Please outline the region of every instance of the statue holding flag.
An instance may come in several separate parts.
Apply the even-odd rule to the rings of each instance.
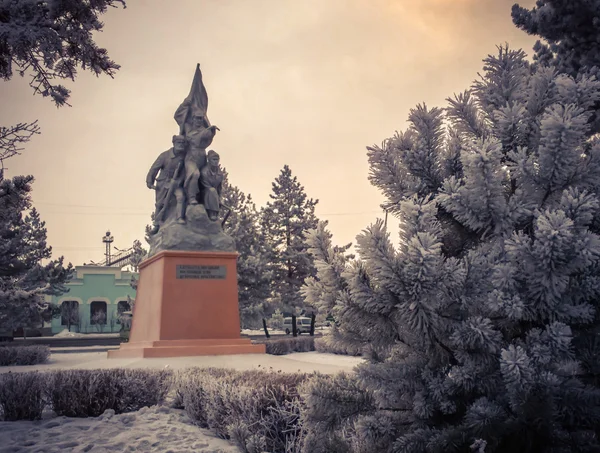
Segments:
[[[180,128],[180,134],[186,137],[188,144],[188,149],[185,160],[185,177],[184,188],[190,205],[198,204],[200,170],[206,165],[206,149],[212,142],[218,127],[211,125],[207,117],[208,99],[207,93],[202,81],[202,74],[198,63],[189,94],[176,111],[174,117]]]

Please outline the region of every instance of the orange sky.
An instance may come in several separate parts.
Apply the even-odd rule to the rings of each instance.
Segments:
[[[511,0],[129,0],[127,9],[110,10],[103,18],[105,29],[96,39],[122,67],[115,79],[83,73],[71,87],[71,108],[56,109],[49,100],[33,95],[26,77],[0,83],[0,124],[6,125],[38,119],[43,134],[34,138],[21,155],[6,161],[8,176],[25,173],[35,175],[33,199],[48,227],[48,235],[56,256],[63,254],[74,264],[103,259],[102,235],[110,228],[117,247],[126,248],[136,239],[141,239],[153,207],[154,193],[145,187],[145,175],[156,156],[170,146],[171,136],[178,131],[172,114],[188,93],[196,63],[200,62],[209,98],[209,120],[221,129],[212,146],[220,155],[233,183],[252,195],[260,206],[267,201],[272,181],[287,163],[312,198],[318,198],[317,216],[329,220],[335,243],[347,243],[381,214],[379,207],[384,198],[367,182],[368,168],[365,147],[382,141],[406,125],[407,112],[419,102],[445,107],[445,98],[468,87],[482,67],[481,60],[503,42],[530,52],[535,39],[515,28],[510,17]],[[397,233],[396,220],[390,220],[392,234]],[[535,0],[526,0],[520,3],[530,8]]]

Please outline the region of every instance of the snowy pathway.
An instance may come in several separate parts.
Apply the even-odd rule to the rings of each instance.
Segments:
[[[49,363],[41,365],[0,367],[0,373],[39,370],[63,369],[136,368],[165,368],[178,369],[197,366],[202,367],[221,367],[239,370],[266,369],[272,368],[276,371],[289,372],[309,372],[317,371],[327,374],[334,374],[341,371],[351,371],[354,366],[362,362],[361,358],[314,352],[298,353],[281,356],[276,356],[265,354],[253,354],[218,356],[181,357],[175,358],[119,359],[107,359],[107,352],[84,352],[86,353],[52,354]]]
[[[239,449],[229,442],[215,437],[210,431],[193,426],[183,411],[161,406],[162,407],[143,408],[138,412],[114,415],[111,410],[96,418],[75,418],[59,417],[33,422],[24,421],[12,422],[0,422],[0,453],[56,453],[63,452],[84,453],[133,452],[158,453],[240,453]]]

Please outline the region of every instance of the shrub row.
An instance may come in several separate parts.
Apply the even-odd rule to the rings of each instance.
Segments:
[[[183,408],[191,419],[199,426],[213,430],[219,437],[231,439],[244,453],[279,452],[289,452],[300,451],[302,439],[302,427],[300,419],[301,405],[298,386],[308,378],[308,374],[284,374],[280,372],[254,370],[242,372],[219,369],[195,369],[182,370],[176,374],[174,380],[175,406]]]
[[[169,391],[172,375],[171,371],[159,370],[107,369],[109,370],[57,370],[42,372],[5,373],[0,375],[0,412],[4,421],[26,420],[40,420],[44,409],[53,410],[56,414],[71,417],[93,417],[101,415],[107,408],[119,413],[135,411],[143,407],[162,403]]]
[[[295,352],[307,352],[315,350],[315,337],[309,336],[299,337],[290,337],[255,340],[254,343],[262,344],[266,344],[266,353],[274,355],[284,355]]]
[[[50,350],[48,346],[44,345],[33,345],[27,346],[21,345],[15,346],[12,345],[8,346],[0,346],[0,366],[27,365],[35,365],[47,362],[50,355]]]

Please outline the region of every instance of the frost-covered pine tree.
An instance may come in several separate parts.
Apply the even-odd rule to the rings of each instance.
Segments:
[[[93,33],[102,31],[104,24],[99,18],[110,7],[125,6],[125,0],[0,0],[0,78],[8,82],[15,73],[30,78],[30,86],[36,94],[51,98],[57,107],[68,105],[70,90],[59,82],[63,80],[76,80],[78,69],[89,70],[98,76],[104,74],[113,77],[120,66],[110,59],[106,49],[98,47],[95,42]],[[8,127],[0,126],[0,161],[19,153],[21,144],[25,143],[35,134],[40,133],[37,121],[26,123],[19,123]]]
[[[12,179],[0,179],[0,330],[14,330],[21,327],[37,326],[41,323],[42,313],[49,308],[44,301],[44,295],[57,295],[69,291],[65,285],[73,271],[71,264],[63,266],[63,257],[51,261],[51,249],[46,242],[46,228],[37,211],[31,208],[31,199],[30,194],[33,176],[18,176]]]
[[[529,34],[540,36],[543,40],[538,40],[534,47],[535,52],[534,59],[536,63],[545,66],[553,66],[559,71],[575,77],[580,77],[585,74],[600,77],[600,0],[537,0],[536,5],[530,10],[515,4],[512,9],[512,17],[515,25]],[[600,101],[594,105],[594,113],[590,116],[591,130],[595,133],[600,133]]]
[[[332,245],[332,235],[327,229],[328,221],[319,221],[317,228],[308,232],[306,242],[308,246],[308,251],[314,259],[314,263],[318,276],[309,276],[300,290],[306,304],[315,309],[321,323],[326,316],[331,315],[335,318],[336,310],[339,306],[338,302],[347,286],[341,275],[344,271],[349,261],[355,257],[347,251],[352,247],[351,243],[341,246]]]
[[[540,36],[544,41],[538,40],[534,47],[535,52],[534,59],[547,66],[551,64],[561,71],[575,77],[584,68],[600,67],[600,0],[536,0],[536,6],[530,10],[516,4],[512,8],[512,17],[515,25],[529,34]]]
[[[259,213],[250,195],[245,194],[236,186],[229,184],[228,175],[224,170],[223,192],[223,204],[232,209],[225,224],[225,231],[235,239],[237,251],[240,255],[237,262],[240,320],[243,328],[259,328],[269,299],[271,295],[271,289],[272,273],[269,267],[269,245],[260,226],[260,218]]]
[[[288,165],[285,165],[278,176],[272,184],[271,199],[261,211],[261,224],[271,248],[270,262],[273,273],[273,287],[276,297],[281,301],[284,311],[293,311],[303,306],[303,299],[299,291],[306,278],[315,274],[315,270],[312,257],[307,250],[306,236],[309,231],[317,227],[318,220],[314,212],[318,200],[309,199],[303,187],[292,173]]]
[[[334,332],[340,342],[365,342],[367,362],[357,368],[357,375],[315,379],[305,389],[306,452],[552,452],[591,452],[600,449],[600,343],[598,339],[600,288],[600,138],[590,135],[588,120],[593,104],[600,99],[600,82],[589,76],[572,78],[545,67],[530,68],[524,53],[503,48],[485,60],[483,75],[470,90],[451,99],[446,110],[418,105],[409,115],[410,128],[369,149],[370,181],[387,196],[386,207],[401,220],[400,245],[394,248],[381,220],[367,228],[357,239],[359,259],[339,269],[329,265],[327,272],[336,272],[334,294],[339,329]],[[319,277],[326,264],[322,258],[318,259]]]
[[[93,72],[97,76],[104,74],[113,77],[120,66],[110,59],[106,50],[97,46],[94,40],[93,33],[102,31],[104,24],[99,18],[110,7],[125,6],[125,0],[21,0],[17,1],[3,0],[0,4],[0,78],[10,80],[15,72],[23,76],[27,75],[31,78],[30,85],[36,94],[50,97],[57,106],[66,105],[71,91],[64,86],[54,82],[58,80],[75,80],[79,68]]]

